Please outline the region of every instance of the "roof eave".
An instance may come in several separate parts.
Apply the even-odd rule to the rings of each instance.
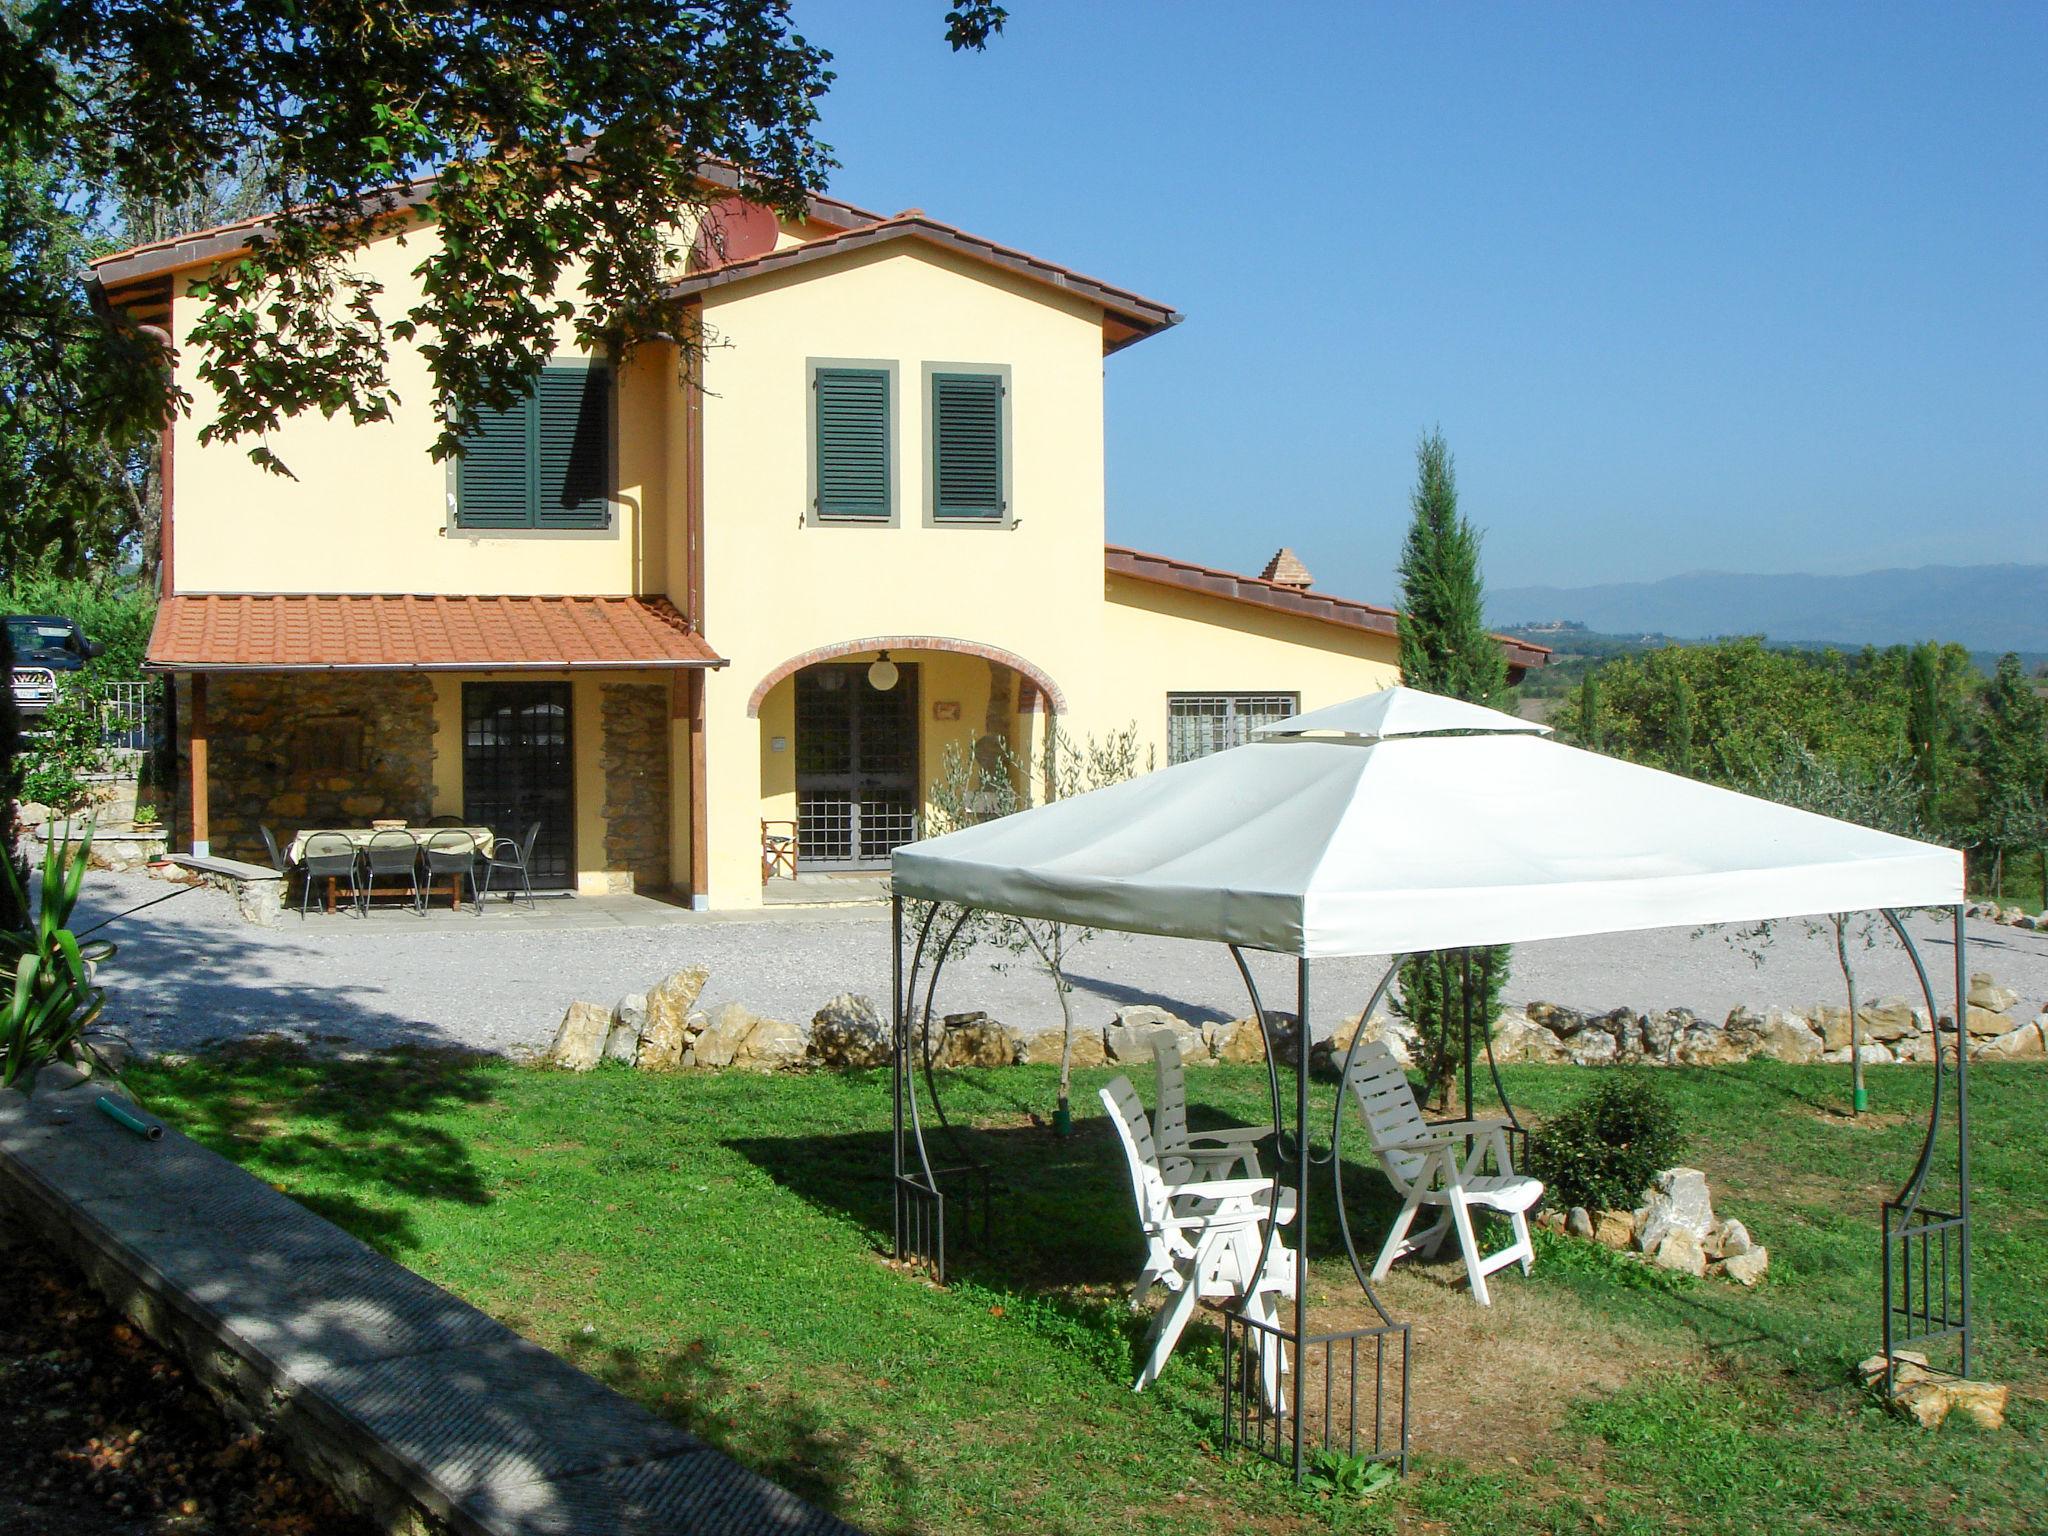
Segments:
[[[686,275],[665,290],[673,298],[702,297],[717,290],[773,276],[819,261],[898,241],[912,240],[1074,296],[1101,309],[1133,333],[1104,344],[1107,355],[1179,323],[1184,315],[1166,305],[921,216],[902,216]]]
[[[442,662],[253,663],[222,663],[182,660],[145,659],[141,670],[162,674],[203,673],[445,672],[679,670],[718,670],[732,665],[728,658],[716,657],[705,659],[491,661],[469,660]]]
[[[1384,636],[1398,636],[1398,611],[1371,604],[1297,589],[1253,577],[1111,544],[1105,551],[1106,573],[1172,590],[1203,595]],[[1524,671],[1547,664],[1550,650],[1505,636],[1492,636],[1507,655],[1509,666]]]

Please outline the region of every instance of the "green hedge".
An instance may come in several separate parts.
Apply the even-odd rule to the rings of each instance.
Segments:
[[[84,673],[97,683],[141,680],[142,664],[156,609],[156,599],[139,577],[65,578],[21,572],[0,586],[0,611],[9,614],[49,614],[76,620],[88,638],[105,646],[104,654],[88,663]]]

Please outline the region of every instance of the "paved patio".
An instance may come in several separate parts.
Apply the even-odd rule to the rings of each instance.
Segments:
[[[424,919],[397,907],[362,918],[319,914],[267,931],[240,922],[224,894],[200,888],[125,919],[105,931],[122,949],[105,969],[110,1019],[145,1050],[185,1050],[274,1030],[337,1048],[411,1042],[511,1052],[545,1047],[570,1000],[610,1003],[689,963],[710,967],[705,1007],[737,1001],[755,1012],[803,1023],[834,993],[855,990],[881,1001],[888,993],[887,908],[878,904],[781,906],[740,913],[697,913],[640,896],[542,897],[533,910],[492,902],[482,917],[439,909]],[[1673,930],[1518,946],[1508,992],[1511,1001],[1542,999],[1590,1009],[1688,1007],[1717,1018],[1737,1004],[1807,1006],[1841,998],[1830,942],[1788,921],[1757,964],[1721,934]],[[1243,1016],[1244,991],[1226,952],[1211,945],[1104,934],[1076,951],[1071,966],[1077,1019],[1094,1026],[1126,1002],[1159,1002],[1196,1021]],[[1018,957],[981,949],[950,965],[937,1006],[944,1012],[980,1007],[1026,1030],[1055,1026],[1059,1008],[1044,975]],[[2048,935],[1973,923],[1971,969],[1989,970],[2038,1009],[2048,998]],[[1383,965],[1371,959],[1318,963],[1318,1029],[1361,1007]],[[167,893],[167,885],[142,875],[94,874],[81,901],[80,927]],[[1913,982],[1902,954],[1888,945],[1858,962],[1865,996],[1907,992]],[[1939,987],[1950,963],[1946,924],[1923,919],[1914,926]],[[1291,1005],[1291,966],[1264,955],[1253,966],[1272,1006]]]

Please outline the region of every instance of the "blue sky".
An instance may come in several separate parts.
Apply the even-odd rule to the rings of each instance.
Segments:
[[[1177,305],[1184,324],[1107,360],[1109,529],[1113,540],[1254,570],[1280,542],[1295,545],[1327,591],[1389,598],[1418,431],[1439,423],[1457,454],[1465,512],[1486,531],[1487,581],[1495,586],[1652,578],[1692,569],[1849,572],[1898,565],[2048,560],[2048,5],[1124,4],[1012,0],[1009,30],[983,55],[951,55],[941,39],[944,0],[798,0],[804,34],[837,56],[822,132],[842,160],[833,191],[886,212],[911,207]]]

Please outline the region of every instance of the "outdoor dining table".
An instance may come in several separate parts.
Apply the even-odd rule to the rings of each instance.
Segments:
[[[494,833],[488,826],[425,825],[394,828],[355,827],[305,828],[295,833],[286,851],[287,864],[301,863],[307,841],[317,835],[337,835],[345,838],[360,851],[374,838],[395,832],[411,838],[421,850],[432,840],[448,834],[457,834],[472,838],[481,857],[489,857],[494,845]],[[449,892],[452,906],[460,901],[460,880],[452,880],[446,886],[426,886],[426,899],[429,906],[436,891]],[[325,896],[326,909],[330,914],[336,909],[337,879],[329,876]]]

